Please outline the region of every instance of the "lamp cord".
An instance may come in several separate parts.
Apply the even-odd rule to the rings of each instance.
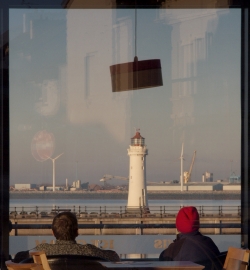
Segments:
[[[135,56],[137,56],[137,10],[135,6]]]

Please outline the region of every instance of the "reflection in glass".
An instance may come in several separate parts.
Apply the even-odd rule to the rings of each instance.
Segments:
[[[230,173],[230,160],[234,160],[233,173],[240,174],[240,37],[239,31],[231,31],[240,27],[240,10],[214,10],[137,10],[141,19],[138,23],[138,50],[142,57],[149,57],[153,54],[162,59],[163,75],[165,83],[163,87],[135,92],[112,93],[108,67],[113,63],[127,61],[133,54],[133,10],[11,10],[10,15],[10,74],[11,156],[11,184],[25,181],[33,183],[50,182],[51,178],[49,162],[39,163],[32,157],[29,146],[36,133],[45,129],[55,137],[55,154],[65,153],[58,165],[58,183],[64,183],[66,178],[71,182],[74,180],[74,163],[79,162],[79,177],[87,181],[94,182],[106,173],[127,175],[128,168],[127,145],[136,127],[140,127],[147,138],[147,143],[152,150],[148,162],[148,179],[155,181],[178,179],[179,171],[178,155],[183,141],[185,145],[185,160],[189,166],[193,151],[198,150],[192,181],[201,181],[203,173],[212,172],[215,180],[228,178]]]
[[[146,138],[150,153],[147,159],[147,181],[152,182],[169,182],[180,178],[180,155],[182,142],[185,146],[184,155],[184,171],[188,171],[192,158],[193,152],[197,151],[192,173],[192,182],[202,182],[206,174],[213,175],[213,181],[228,180],[231,174],[239,176],[240,170],[240,10],[193,9],[138,9],[138,22],[137,49],[140,59],[161,59],[163,86],[135,91],[112,93],[109,67],[117,63],[130,62],[134,55],[134,10],[126,9],[108,10],[88,9],[84,10],[10,9],[10,184],[20,183],[45,184],[52,185],[53,171],[49,158],[64,153],[56,163],[56,185],[71,186],[74,181],[79,180],[93,184],[99,184],[99,179],[106,174],[122,176],[127,177],[129,170],[129,160],[126,149],[138,126]],[[32,143],[35,137],[44,131],[51,135],[53,142],[36,145]],[[114,184],[124,184],[121,179],[112,180]],[[75,166],[76,162],[78,166],[76,179]]]

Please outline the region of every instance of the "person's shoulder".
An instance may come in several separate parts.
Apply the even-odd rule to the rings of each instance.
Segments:
[[[204,238],[206,242],[207,243],[211,245],[211,246],[215,246],[218,250],[219,251],[218,247],[217,246],[213,240],[213,239],[207,236],[204,236]]]
[[[99,248],[92,244],[88,244],[88,243],[83,245],[81,244],[77,244],[78,248],[83,249],[81,250],[86,250],[92,252],[94,252],[94,254],[98,253],[102,253],[106,251]]]
[[[213,242],[213,240],[208,236],[204,235],[198,231],[196,232],[194,232],[186,234],[185,236],[188,240],[195,241]]]
[[[197,241],[197,242],[202,243],[203,246],[207,246],[206,247],[214,250],[214,253],[218,255],[220,251],[219,250],[217,246],[213,240],[208,236],[204,235],[199,232],[192,240]]]
[[[159,257],[159,260],[162,261],[173,261],[175,257],[179,252],[181,250],[183,243],[187,240],[182,235],[178,235],[178,237],[170,244],[169,245],[166,249],[162,251]]]
[[[38,244],[35,248],[34,250],[38,249],[37,248],[37,247],[44,246],[50,246],[52,244],[44,243],[40,243],[42,244]]]
[[[52,246],[52,244],[44,243],[40,243],[42,244],[38,244],[35,248],[34,250],[40,251],[48,248],[51,246]]]
[[[99,248],[92,244],[87,244],[89,243],[82,245],[84,244],[81,244],[77,243],[77,246],[83,249],[87,249],[98,250]]]
[[[91,254],[92,256],[96,256],[110,261],[119,261],[120,259],[118,255],[115,251],[111,250],[107,250],[99,248],[94,245],[90,244],[86,244],[84,245],[78,244],[79,247],[84,250]]]
[[[200,233],[200,237],[201,237],[203,241],[211,242],[215,243],[214,242],[211,237],[201,234]]]

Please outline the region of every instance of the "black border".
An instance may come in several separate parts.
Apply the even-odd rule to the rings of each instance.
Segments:
[[[249,224],[250,216],[250,208],[249,185],[249,170],[250,166],[249,151],[249,133],[250,129],[249,120],[250,120],[249,115],[250,112],[249,107],[249,65],[250,61],[249,52],[249,43],[250,35],[249,31],[250,27],[250,20],[249,11],[250,3],[246,0],[242,4],[241,10],[242,14],[241,35],[241,100],[241,180],[242,178],[241,187],[241,207],[242,211],[241,216],[241,246],[244,248],[249,248],[250,238],[250,228]]]
[[[4,262],[8,258],[9,250],[9,83],[8,66],[9,60],[8,51],[9,33],[8,35],[9,8],[103,8],[134,8],[135,4],[139,8],[173,8],[172,4],[178,4],[177,8],[241,8],[242,12],[242,18],[241,33],[242,37],[241,50],[241,144],[241,177],[242,181],[241,186],[242,231],[241,244],[243,248],[249,248],[250,238],[250,229],[249,222],[250,218],[249,177],[250,160],[249,157],[249,133],[250,129],[249,104],[249,97],[248,93],[249,87],[249,63],[250,58],[249,54],[250,22],[249,10],[250,4],[249,0],[216,0],[210,1],[204,0],[200,1],[194,0],[134,0],[111,0],[109,1],[101,0],[99,4],[91,0],[2,0],[0,3],[0,235],[1,269],[6,269]],[[72,5],[73,1],[77,1],[77,5]]]

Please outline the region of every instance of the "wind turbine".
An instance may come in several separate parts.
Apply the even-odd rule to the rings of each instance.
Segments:
[[[184,161],[183,152],[183,142],[182,144],[181,157],[180,156],[181,162],[181,174],[180,178],[181,186],[181,191],[183,191],[183,159]]]
[[[52,160],[53,168],[53,192],[55,192],[55,160],[57,159],[62,155],[64,154],[62,152],[61,154],[54,158],[53,159],[49,157],[47,157],[51,160]]]

